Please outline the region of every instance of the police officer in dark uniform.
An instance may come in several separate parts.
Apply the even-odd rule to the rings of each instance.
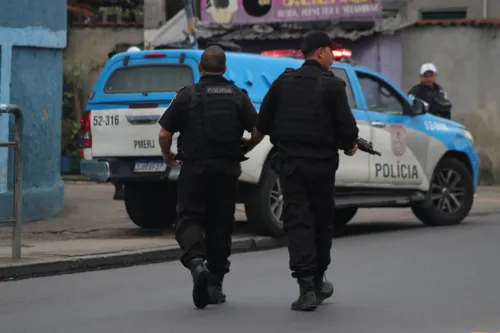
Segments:
[[[330,261],[330,252],[333,234],[335,174],[339,163],[338,149],[344,150],[347,155],[353,155],[357,149],[358,128],[348,103],[344,82],[329,71],[333,61],[332,49],[337,46],[324,32],[314,31],[307,34],[304,38],[301,49],[306,59],[302,67],[296,70],[288,69],[273,83],[263,101],[260,109],[256,129],[245,145],[248,151],[261,141],[264,135],[268,135],[278,151],[278,168],[284,199],[284,231],[287,238],[292,276],[298,280],[301,295],[292,305],[293,310],[308,311],[313,310],[327,298],[333,294],[333,284],[327,281],[324,276]]]
[[[451,111],[452,105],[448,98],[447,94],[441,86],[436,83],[437,75],[437,69],[435,65],[431,63],[424,63],[420,69],[420,83],[412,87],[408,94],[411,94],[420,99],[428,103],[429,107],[428,112],[437,116],[447,119],[451,119]]]
[[[219,46],[211,46],[203,52],[199,65],[201,76],[199,83],[181,89],[159,122],[162,128],[159,139],[165,162],[172,166],[178,165],[177,160],[183,161],[178,182],[178,220],[176,224],[176,239],[183,251],[181,263],[191,271],[194,283],[193,300],[197,308],[204,308],[208,304],[225,303],[226,297],[222,290],[222,283],[225,274],[229,272],[230,263],[228,259],[231,252],[231,239],[234,221],[237,182],[241,172],[240,163],[243,159],[242,136],[245,130],[252,132],[257,119],[257,113],[246,93],[227,81],[223,76],[226,70],[226,57],[224,52]],[[171,153],[172,135],[180,131],[177,157]]]

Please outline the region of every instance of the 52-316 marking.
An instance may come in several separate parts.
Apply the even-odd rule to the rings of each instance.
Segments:
[[[119,115],[107,115],[103,116],[101,115],[97,115],[93,117],[93,125],[94,127],[101,126],[114,126],[119,125]]]

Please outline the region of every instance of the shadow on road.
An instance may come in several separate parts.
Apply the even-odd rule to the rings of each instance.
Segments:
[[[356,224],[348,225],[342,228],[336,228],[334,231],[334,236],[338,238],[339,237],[345,238],[346,237],[351,237],[365,235],[385,233],[407,230],[412,230],[421,229],[427,227],[417,222],[372,222],[368,223],[360,223]]]
[[[350,237],[373,234],[393,232],[397,231],[419,229],[426,227],[418,222],[370,222],[368,223],[356,223],[350,224],[342,228],[337,228],[334,231],[335,237]],[[247,221],[237,221],[235,228],[235,234],[256,234],[255,231]]]
[[[335,237],[349,237],[382,233],[392,232],[406,230],[420,229],[426,227],[416,222],[372,222],[368,223],[358,223],[346,226],[342,228],[337,228],[335,231]],[[171,234],[174,232],[174,228],[170,228],[162,230],[149,230],[137,228],[123,229],[124,236],[135,237],[158,237],[167,234]],[[237,235],[257,235],[257,234],[251,224],[246,221],[237,221],[235,225],[234,234]]]
[[[405,231],[421,230],[424,228],[437,228],[426,226],[417,221],[392,221],[388,222],[380,221],[371,221],[369,222],[356,222],[341,228],[334,229],[334,238],[341,238],[367,236],[377,234]],[[103,237],[109,237],[111,232],[116,238],[116,236],[128,238],[143,237],[149,237],[153,238],[160,237],[174,237],[174,227],[160,230],[143,229],[132,226],[126,228],[110,230],[87,230],[86,233],[92,234],[93,237],[99,238],[99,235]],[[255,230],[253,226],[244,220],[236,221],[234,232],[234,236],[261,236]],[[450,226],[450,228],[465,227],[481,224],[478,220],[469,218],[458,226]]]

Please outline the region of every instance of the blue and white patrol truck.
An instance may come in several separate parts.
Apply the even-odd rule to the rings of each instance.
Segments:
[[[382,156],[359,152],[350,158],[340,153],[340,164],[337,175],[335,224],[344,225],[352,219],[359,208],[384,207],[410,207],[418,219],[427,225],[452,225],[460,223],[471,211],[479,175],[479,159],[470,132],[461,124],[434,116],[426,112],[425,103],[407,95],[384,76],[368,68],[339,60],[332,66],[331,71],[345,81],[348,98],[360,130],[359,136],[371,142]],[[93,180],[103,182],[110,181],[124,183],[126,209],[132,221],[141,228],[165,228],[175,223],[178,168],[169,168],[163,163],[158,140],[159,127],[158,119],[164,113],[180,87],[198,82],[200,76],[197,67],[202,51],[173,49],[128,52],[115,55],[105,65],[88,100],[80,131],[82,154],[81,173]],[[263,234],[279,236],[282,232],[283,199],[277,175],[270,169],[269,160],[274,148],[267,138],[246,156],[250,159],[243,162],[239,188],[239,202],[244,204],[248,220]],[[288,67],[299,68],[303,61],[281,51],[263,54],[227,53],[227,69],[226,78],[247,91],[257,110],[272,82]],[[351,53],[347,50],[334,50],[336,56],[345,57]],[[175,135],[173,146],[174,153],[176,149]]]

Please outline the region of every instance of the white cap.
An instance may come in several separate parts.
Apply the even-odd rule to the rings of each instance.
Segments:
[[[437,73],[437,69],[435,65],[431,63],[426,63],[422,65],[420,69],[420,74],[422,75],[427,72],[430,71],[436,73]]]
[[[127,52],[138,52],[142,51],[138,48],[139,47],[133,46],[129,48],[128,47]]]

